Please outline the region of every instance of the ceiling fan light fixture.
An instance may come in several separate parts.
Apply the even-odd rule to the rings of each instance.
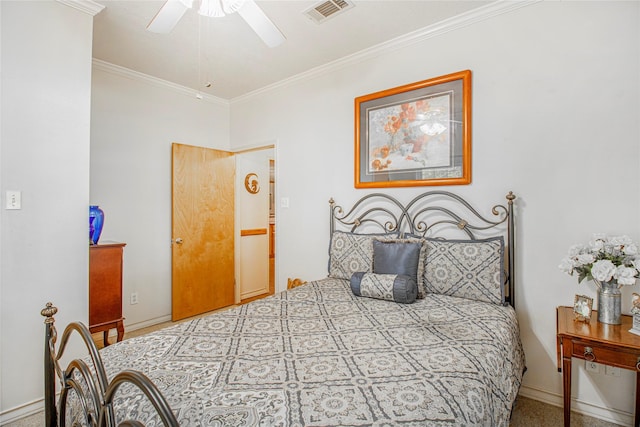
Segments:
[[[198,14],[210,17],[222,17],[227,14],[237,12],[241,17],[265,43],[268,47],[275,47],[283,43],[286,38],[260,7],[252,0],[199,0]],[[167,34],[172,31],[187,10],[193,7],[193,0],[166,0],[162,7],[147,26],[147,30],[158,33]],[[345,2],[348,0],[331,0]]]
[[[200,0],[200,6],[198,12],[201,15],[211,17],[222,17],[228,14],[231,14],[238,11],[244,4],[245,0]]]
[[[223,7],[220,0],[200,0],[200,6],[198,12],[201,15],[211,17],[221,17],[225,16],[225,11],[224,13]]]

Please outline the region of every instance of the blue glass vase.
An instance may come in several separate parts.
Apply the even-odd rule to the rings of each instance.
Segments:
[[[98,243],[103,228],[104,220],[104,212],[99,206],[95,205],[90,205],[89,212],[89,240],[90,244],[94,245]]]

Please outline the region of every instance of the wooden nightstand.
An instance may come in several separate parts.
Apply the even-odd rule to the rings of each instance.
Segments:
[[[109,346],[108,335],[110,329],[117,329],[117,341],[122,341],[124,334],[124,327],[122,313],[122,288],[123,254],[124,243],[90,245],[89,253],[89,329],[91,333],[103,332],[104,345]]]
[[[634,426],[640,426],[640,336],[628,332],[632,325],[632,316],[622,315],[622,325],[608,325],[597,321],[597,311],[593,312],[589,323],[574,321],[573,307],[557,307],[557,360],[558,372],[563,372],[564,427],[570,427],[571,393],[571,357],[636,371],[636,397]]]

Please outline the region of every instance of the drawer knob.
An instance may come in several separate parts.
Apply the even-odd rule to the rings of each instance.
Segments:
[[[637,371],[640,371],[640,357],[639,357],[635,366]]]
[[[590,362],[594,361],[596,358],[595,354],[593,353],[593,349],[590,347],[586,347],[584,351],[584,355],[585,359],[586,360]],[[640,365],[640,360],[638,362]]]

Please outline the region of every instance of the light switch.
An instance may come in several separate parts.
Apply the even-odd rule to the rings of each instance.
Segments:
[[[284,208],[289,208],[289,198],[287,197],[282,197],[281,200],[281,207]]]
[[[21,191],[10,190],[6,190],[6,209],[9,210],[16,210],[21,209]]]

